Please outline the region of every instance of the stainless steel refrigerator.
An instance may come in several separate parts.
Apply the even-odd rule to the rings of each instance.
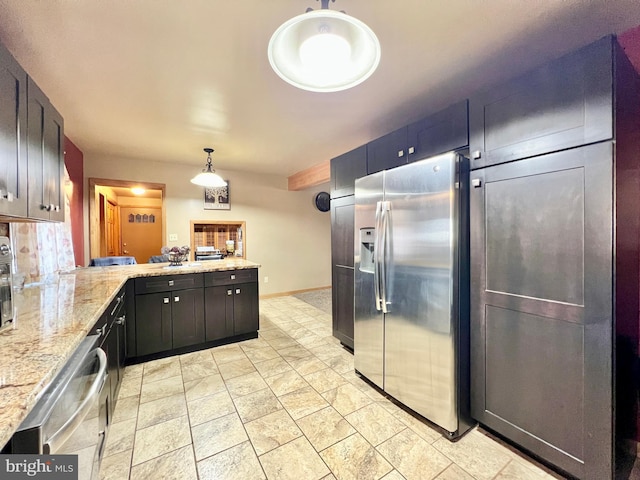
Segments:
[[[396,400],[442,428],[452,440],[467,431],[474,424],[469,415],[469,326],[468,163],[464,157],[455,153],[448,153],[357,179],[355,183],[355,237],[354,242],[355,296],[354,357],[356,371]]]

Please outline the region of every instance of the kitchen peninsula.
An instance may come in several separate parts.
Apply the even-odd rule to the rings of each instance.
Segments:
[[[0,447],[5,445],[39,398],[41,392],[62,368],[81,341],[97,327],[101,320],[120,292],[126,290],[129,304],[133,305],[133,293],[142,300],[142,306],[148,305],[151,298],[166,290],[172,294],[159,297],[160,301],[179,312],[173,302],[181,298],[173,287],[180,285],[180,279],[191,279],[190,291],[196,290],[201,301],[203,331],[200,342],[187,345],[180,343],[153,352],[157,356],[164,356],[190,349],[192,350],[257,336],[258,315],[257,264],[237,257],[223,260],[187,263],[178,267],[169,267],[167,263],[123,266],[83,268],[59,275],[50,281],[26,287],[15,295],[16,314],[14,324],[0,334],[0,366],[2,373],[0,382]],[[139,361],[150,357],[147,351],[137,354],[131,351],[135,344],[135,331],[140,328],[147,339],[149,327],[136,323],[136,314],[141,317],[141,305],[136,305],[127,311],[126,342],[127,361]],[[242,321],[240,334],[235,334],[233,327],[234,299],[237,313],[249,318]],[[245,293],[249,296],[238,303],[237,296]],[[167,288],[159,287],[166,278]]]

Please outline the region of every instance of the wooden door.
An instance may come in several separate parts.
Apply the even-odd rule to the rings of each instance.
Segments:
[[[149,258],[154,255],[160,255],[160,250],[162,246],[162,210],[158,207],[120,207],[120,218],[122,247],[121,254],[127,256],[135,256],[137,263],[148,263]]]
[[[117,206],[110,201],[106,201],[106,236],[107,256],[114,256],[119,255],[118,229],[118,225],[116,219],[116,214]]]

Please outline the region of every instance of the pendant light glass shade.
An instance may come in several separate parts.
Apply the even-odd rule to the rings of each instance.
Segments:
[[[380,44],[374,32],[363,22],[342,12],[332,11],[325,8],[318,10],[314,10],[295,17],[282,24],[271,37],[268,48],[268,58],[273,69],[283,80],[301,89],[318,92],[333,92],[347,89],[355,86],[367,79],[376,69],[380,60]]]
[[[205,167],[202,172],[198,174],[193,178],[189,181],[194,184],[206,187],[220,187],[227,186],[227,182],[218,175],[212,167],[211,153],[215,150],[209,148],[205,148],[204,151],[208,153],[207,159],[207,163]]]

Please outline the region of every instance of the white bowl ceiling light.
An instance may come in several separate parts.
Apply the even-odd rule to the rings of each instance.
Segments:
[[[317,92],[336,92],[356,86],[368,78],[376,69],[380,60],[380,44],[374,32],[363,22],[342,12],[328,10],[329,0],[321,0],[323,7],[319,10],[310,10],[287,21],[279,27],[271,37],[268,48],[268,58],[273,69],[282,79],[294,86],[305,90]]]
[[[204,150],[207,154],[207,162],[205,168],[202,172],[198,174],[193,178],[189,181],[194,184],[206,187],[220,187],[227,186],[227,182],[220,177],[219,175],[215,173],[215,169],[212,168],[212,163],[211,154],[214,150],[211,148],[204,148]]]

